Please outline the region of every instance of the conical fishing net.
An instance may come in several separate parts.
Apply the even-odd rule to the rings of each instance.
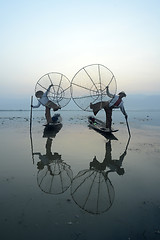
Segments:
[[[113,74],[108,68],[100,64],[93,64],[82,68],[76,73],[71,82],[71,91],[72,97],[77,106],[83,110],[87,111],[91,111],[90,107],[90,103],[95,103],[105,101],[112,99],[107,95],[106,90],[106,86],[110,87],[109,88],[109,92],[113,95],[116,94],[116,90],[117,88],[115,76]]]
[[[61,108],[67,105],[69,102],[71,98],[70,86],[70,82],[68,78],[64,75],[60,73],[54,72],[50,72],[52,73],[48,73],[41,77],[36,84],[35,88],[35,92],[41,91],[46,92],[48,88],[52,83],[53,85],[50,89],[47,96],[48,96],[48,99],[61,107]]]
[[[103,171],[89,170],[83,170],[78,173],[76,177],[73,179],[71,187],[71,194],[73,199],[79,207],[88,212],[94,214],[99,214],[108,210],[111,206],[114,200],[114,189],[112,184],[108,177],[106,177]]]

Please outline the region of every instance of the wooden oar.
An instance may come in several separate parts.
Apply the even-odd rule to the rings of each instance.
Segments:
[[[30,131],[31,133],[32,123],[32,108],[33,100],[33,96],[31,96],[31,104],[30,117]]]
[[[129,126],[127,118],[125,118],[126,120],[126,122],[128,130],[129,136],[131,137],[130,129]]]
[[[33,96],[31,96],[31,105],[30,118],[30,135],[31,147],[31,151],[33,163],[34,165],[34,160],[33,147],[32,134],[32,108],[33,100]]]

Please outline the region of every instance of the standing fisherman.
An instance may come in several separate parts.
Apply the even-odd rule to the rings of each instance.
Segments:
[[[57,110],[62,108],[56,104],[48,99],[48,93],[50,90],[50,89],[53,85],[52,83],[48,88],[46,92],[41,91],[37,91],[35,94],[35,95],[38,99],[38,104],[34,106],[32,104],[31,107],[33,108],[37,108],[41,106],[39,105],[44,105],[45,107],[45,116],[47,121],[47,125],[48,124],[52,122],[52,120],[51,116],[50,111],[52,107],[53,111],[57,111]]]
[[[109,92],[108,85],[106,88],[106,92],[109,97],[112,98],[110,101],[104,101],[93,104],[91,102],[90,107],[93,111],[94,115],[95,115],[103,108],[106,114],[106,128],[108,128],[111,132],[112,116],[112,110],[116,108],[120,108],[121,111],[124,115],[127,121],[128,116],[126,112],[124,107],[122,98],[127,96],[126,95],[124,91],[120,92],[118,95],[114,95]]]

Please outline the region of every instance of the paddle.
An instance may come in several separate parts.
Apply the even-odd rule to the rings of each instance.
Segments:
[[[33,151],[33,147],[32,134],[32,108],[33,100],[33,96],[31,96],[31,105],[30,118],[30,135],[31,147],[31,151],[33,163],[34,165],[34,158]]]
[[[127,117],[125,117],[128,130],[129,135],[131,138],[131,135],[129,126],[128,122]]]
[[[33,96],[31,96],[31,105],[30,118],[30,131],[31,133],[32,123],[32,108],[33,100]]]

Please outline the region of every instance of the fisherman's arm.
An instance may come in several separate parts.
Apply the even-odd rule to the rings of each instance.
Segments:
[[[41,154],[40,152],[36,152],[32,154],[34,155],[38,155],[40,158]]]
[[[121,111],[127,120],[128,116],[125,110],[123,103],[122,103],[120,107],[120,108]]]
[[[39,108],[41,104],[39,100],[37,104],[38,105],[31,105],[32,108]]]
[[[108,97],[113,98],[115,96],[109,92],[109,88],[110,87],[106,86],[106,95],[107,93]]]
[[[50,88],[54,85],[52,84],[48,87],[47,91],[43,94],[43,98],[44,96],[45,98],[50,90]]]
[[[124,157],[125,157],[127,153],[126,150],[125,150],[123,154],[120,156],[119,161],[122,163],[124,159]]]

